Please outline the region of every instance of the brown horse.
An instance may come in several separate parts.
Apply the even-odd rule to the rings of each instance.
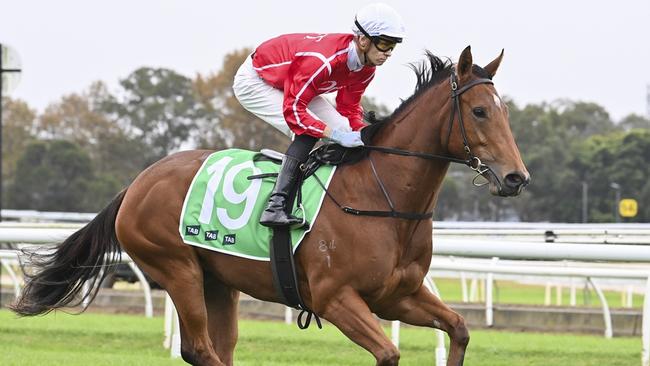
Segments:
[[[113,263],[106,253],[119,252],[120,246],[147,273],[167,291],[175,303],[180,318],[182,359],[194,365],[231,365],[238,334],[237,323],[239,291],[265,301],[281,302],[273,286],[270,263],[231,256],[184,244],[178,232],[179,219],[184,198],[193,177],[211,151],[186,151],[169,156],[146,169],[90,223],[59,245],[58,249],[40,262],[42,270],[29,280],[22,296],[12,308],[21,315],[42,314],[63,306],[78,304],[81,284],[87,280],[96,281],[101,267]],[[386,196],[374,176],[379,176],[397,211],[423,213],[432,211],[450,162],[441,156],[465,162],[488,179],[493,195],[516,196],[529,181],[529,175],[523,163],[509,127],[507,107],[498,96],[491,82],[504,53],[483,68],[473,65],[471,51],[467,46],[455,66],[428,53],[428,61],[415,68],[418,79],[415,93],[388,118],[373,127],[372,145],[415,152],[416,157],[371,150],[366,158],[337,170],[329,189],[332,197],[348,206],[369,210],[387,210]],[[445,330],[451,339],[447,365],[462,365],[469,336],[463,318],[425,288],[422,281],[429,269],[432,256],[432,220],[358,216],[346,214],[331,200],[325,200],[312,229],[295,255],[300,291],[305,302],[316,314],[332,323],[354,342],[372,353],[378,365],[398,365],[399,351],[384,333],[373,313],[381,318]]]

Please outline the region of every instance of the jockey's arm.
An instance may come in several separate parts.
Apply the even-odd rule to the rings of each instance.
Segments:
[[[365,125],[362,119],[363,113],[363,109],[361,105],[361,99],[370,81],[374,78],[374,73],[372,76],[363,82],[350,85],[343,88],[338,91],[336,99],[336,108],[339,113],[347,118],[348,118],[350,126],[353,131],[357,131],[366,126]]]
[[[317,57],[300,57],[293,61],[287,78],[284,85],[284,91],[283,112],[285,119],[292,131],[298,134],[306,134],[318,138],[328,136],[325,132],[327,126],[324,122],[317,119],[307,112],[307,107],[314,97],[319,94],[316,85],[319,85],[329,77],[328,68],[322,67],[322,63]]]

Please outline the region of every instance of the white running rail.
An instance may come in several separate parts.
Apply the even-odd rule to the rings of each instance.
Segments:
[[[592,279],[599,278],[620,278],[642,280],[646,283],[643,311],[642,334],[642,366],[650,366],[650,245],[650,224],[593,224],[519,223],[478,223],[434,222],[434,252],[436,256],[432,262],[431,272],[448,271],[459,273],[462,279],[466,273],[481,273],[486,275],[486,321],[491,322],[492,301],[491,297],[494,274],[511,275],[530,275],[556,277],[582,278],[592,283],[602,303],[606,327],[604,336],[611,336],[611,320],[608,307],[601,290]],[[0,223],[0,242],[43,244],[61,241],[81,226],[73,224],[54,224],[8,223]],[[171,306],[167,312],[172,319],[166,321],[170,328],[165,344],[171,346],[173,354],[179,355],[177,329],[173,308]],[[18,277],[10,264],[16,261],[15,253],[1,251],[0,261],[14,283],[15,293],[20,292]],[[588,262],[576,266],[535,264],[528,262],[516,262],[530,259],[552,261],[572,260]],[[437,330],[436,365],[445,363],[444,335]],[[142,282],[146,300],[146,312],[149,317],[152,312],[151,299],[148,282]],[[602,268],[591,261],[609,261],[620,262],[620,268]],[[31,212],[25,220],[48,220],[57,215],[43,215]],[[399,324],[394,323],[392,340],[399,345]],[[81,214],[73,217],[90,220],[95,214]],[[429,279],[424,283],[436,293],[434,282]],[[622,262],[637,262],[636,267],[632,268]],[[132,265],[131,259],[123,253],[123,260]],[[135,271],[142,280],[144,275],[133,265]],[[8,217],[7,210],[2,210],[3,217]],[[291,319],[291,313],[286,313],[286,319]],[[647,263],[647,269],[638,267]],[[17,217],[22,214],[9,212]],[[454,258],[444,258],[439,256],[451,256]]]

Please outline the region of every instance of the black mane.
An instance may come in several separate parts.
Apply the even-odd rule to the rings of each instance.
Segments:
[[[389,120],[403,110],[420,95],[432,86],[437,84],[451,75],[451,71],[453,67],[453,63],[448,58],[444,60],[436,56],[429,51],[425,50],[426,59],[416,63],[409,64],[410,68],[415,72],[417,80],[414,92],[408,99],[404,100],[392,114],[375,121],[382,122],[385,120]]]

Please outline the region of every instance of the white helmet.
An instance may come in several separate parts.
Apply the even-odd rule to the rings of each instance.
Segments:
[[[363,7],[356,15],[354,25],[352,29],[355,34],[360,35],[364,35],[370,38],[381,37],[387,38],[395,42],[400,43],[405,35],[405,27],[401,17],[394,9],[387,5],[382,3],[374,3]]]

